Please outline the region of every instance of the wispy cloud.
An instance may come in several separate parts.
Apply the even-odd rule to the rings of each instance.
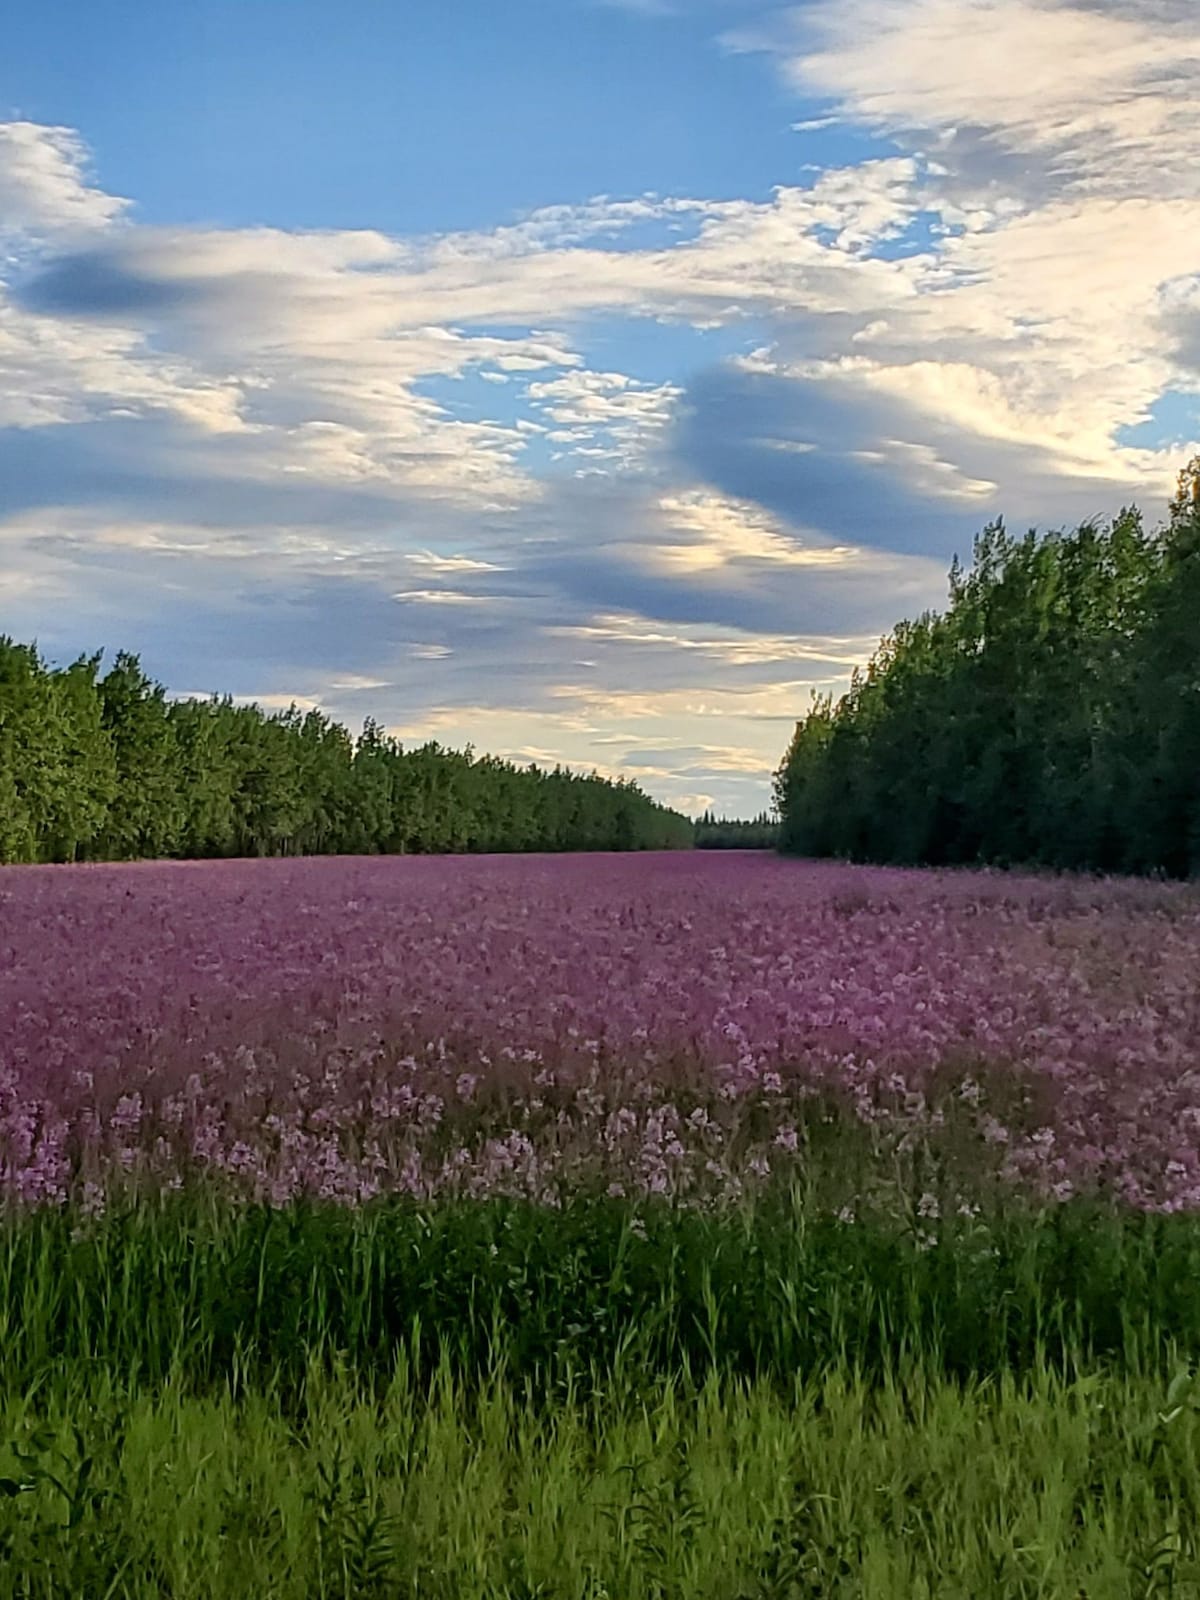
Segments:
[[[794,43],[775,35],[786,73],[796,87],[837,99],[844,115],[899,135],[929,134],[947,154],[947,167],[957,166],[954,145],[961,143],[972,168],[986,168],[985,138],[997,149],[1034,158],[1031,179],[1055,191],[1195,197],[1200,134],[1194,109],[1200,82],[1200,42],[1193,0],[1109,0],[1075,5],[1060,0],[824,0],[789,13]],[[1006,182],[1018,176],[1015,168],[1003,166]]]

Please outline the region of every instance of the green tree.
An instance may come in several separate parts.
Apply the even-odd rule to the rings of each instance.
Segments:
[[[169,717],[164,690],[143,673],[138,656],[121,651],[99,684],[102,723],[110,739],[114,755],[116,783],[98,843],[99,852],[107,858],[128,859],[169,856],[178,849],[186,815],[179,787],[180,761],[175,728]]]
[[[799,722],[774,781],[782,849],[798,853],[932,864],[969,861],[1186,873],[1200,868],[1200,465],[1186,468],[1166,527],[1148,535],[1135,508],[1125,508],[1111,523],[1013,539],[998,521],[976,538],[971,570],[951,567],[949,610],[897,624],[836,705],[825,697]]]

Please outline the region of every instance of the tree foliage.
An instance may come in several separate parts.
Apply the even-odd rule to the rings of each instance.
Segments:
[[[753,819],[730,819],[715,816],[710,809],[695,824],[694,842],[697,847],[713,849],[775,849],[779,841],[779,821],[765,810]]]
[[[911,864],[994,863],[1185,876],[1200,873],[1200,464],[1199,457],[1183,471],[1167,524],[1148,533],[1136,508],[1125,509],[1109,523],[1014,539],[997,521],[975,539],[973,568],[950,570],[950,609],[897,624],[840,701],[817,697],[796,730],[774,780],[783,849],[791,853]]]
[[[692,845],[692,821],[652,800],[633,782],[514,764],[494,757],[449,750],[432,741],[409,751],[368,718],[358,739],[317,710],[272,713],[224,698],[173,700],[144,674],[137,656],[121,652],[101,677],[99,653],[55,670],[42,661],[36,648],[0,635],[0,863],[269,855],[679,849]]]

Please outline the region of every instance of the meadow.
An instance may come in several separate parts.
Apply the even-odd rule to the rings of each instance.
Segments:
[[[812,865],[752,852],[338,859],[6,868],[0,879],[0,1595],[683,1597],[1200,1595],[1200,1449],[1192,1378],[1200,1342],[1200,889],[1181,883]]]

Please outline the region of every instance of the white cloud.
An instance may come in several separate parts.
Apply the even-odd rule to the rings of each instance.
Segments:
[[[477,605],[489,603],[484,597],[450,589],[435,590],[427,589],[414,589],[394,592],[392,599],[402,602],[415,602],[427,605]]]
[[[416,551],[409,554],[407,558],[411,565],[426,569],[438,576],[457,573],[473,573],[496,572],[504,570],[500,565],[462,555],[442,556],[429,551]]]
[[[0,124],[0,244],[20,234],[44,241],[63,241],[105,227],[126,212],[127,202],[91,186],[87,180],[87,152],[84,142],[73,129],[17,121]]]
[[[676,385],[639,382],[622,373],[576,370],[558,378],[530,383],[526,392],[535,409],[556,426],[546,434],[549,440],[569,447],[559,455],[571,454],[631,466],[671,420],[675,403],[683,392]]]
[[[797,637],[785,635],[746,634],[730,628],[686,632],[665,629],[632,614],[597,614],[588,624],[551,626],[545,630],[549,637],[567,637],[623,648],[665,646],[685,659],[688,652],[728,665],[750,666],[804,661],[835,670],[830,679],[849,674],[878,640],[875,634],[846,638]]]
[[[812,534],[805,536],[753,502],[705,490],[693,489],[660,495],[644,514],[654,531],[649,538],[644,523],[636,540],[610,546],[624,555],[632,568],[667,576],[718,579],[729,584],[774,566],[814,579],[818,574],[881,585],[904,571],[940,585],[942,573],[939,565],[920,558],[830,542]]]
[[[787,57],[787,72],[797,87],[837,98],[846,115],[891,132],[925,131],[938,135],[947,167],[954,166],[954,144],[961,129],[981,129],[1001,147],[1042,160],[1060,193],[1064,186],[1106,193],[1140,192],[1194,199],[1200,137],[1194,106],[1200,86],[1200,39],[1192,0],[1111,0],[1084,6],[1053,0],[826,0],[791,13],[802,42]]]
[[[997,471],[966,471],[966,479],[1003,491],[1009,446],[1050,453],[1063,480],[1087,474],[1154,498],[1170,481],[1175,455],[1120,446],[1120,429],[1140,418],[1164,390],[1195,387],[1194,347],[1184,290],[1200,269],[1200,38],[1193,0],[1112,0],[1086,5],[1053,0],[824,0],[786,13],[782,22],[741,39],[742,48],[772,50],[793,85],[834,103],[833,115],[888,135],[912,153],[910,219],[924,218],[925,233],[904,277],[912,293],[871,315],[828,319],[827,336],[778,320],[774,347],[757,358],[760,369],[806,377],[836,376],[927,419],[927,437],[906,443],[928,453],[947,427],[976,436],[975,461],[986,460],[990,440]],[[911,451],[908,479],[937,492],[937,481]],[[942,461],[942,493],[953,498],[963,462]],[[905,188],[897,185],[895,226],[903,226]],[[838,186],[853,191],[854,171],[838,175]]]

